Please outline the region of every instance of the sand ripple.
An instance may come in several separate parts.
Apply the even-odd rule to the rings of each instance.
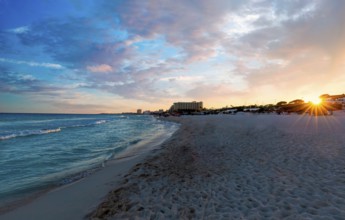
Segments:
[[[163,144],[161,152],[156,156],[136,165],[123,181],[120,187],[111,192],[103,203],[90,215],[92,219],[345,219],[345,157],[344,118],[339,117],[336,121],[333,117],[316,119],[308,116],[237,116],[226,116],[188,117],[180,119],[182,124],[180,130],[167,142]]]

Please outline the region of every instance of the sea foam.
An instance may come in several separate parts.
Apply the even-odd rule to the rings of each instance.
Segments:
[[[30,130],[16,131],[12,133],[6,134],[0,136],[0,140],[5,140],[20,137],[24,137],[28,136],[37,135],[47,134],[59,132],[63,129],[80,127],[93,126],[106,123],[108,121],[106,120],[98,120],[98,121],[90,123],[84,124],[77,124],[68,126],[64,126],[57,128],[48,129]]]
[[[102,167],[105,161],[113,158],[123,152],[132,148],[140,142],[144,142],[150,140],[163,129],[168,132],[171,126],[156,120],[151,116],[99,115],[85,115],[43,114],[0,114],[0,210],[1,208],[1,203],[8,200],[14,200],[27,193],[31,194],[35,191],[54,185],[60,185],[61,181],[67,183],[81,178],[92,169]]]
[[[5,140],[18,137],[23,137],[35,135],[39,135],[53,133],[62,131],[61,130],[61,128],[57,128],[55,129],[51,129],[33,130],[21,131],[6,135],[0,136],[0,140]]]

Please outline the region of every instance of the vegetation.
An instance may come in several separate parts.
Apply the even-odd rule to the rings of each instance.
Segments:
[[[322,102],[319,104],[315,104],[311,102],[306,103],[303,99],[296,99],[288,102],[286,101],[280,101],[275,104],[258,105],[254,105],[228,106],[221,108],[217,109],[213,108],[209,109],[204,108],[200,111],[185,110],[178,112],[173,112],[171,109],[169,115],[174,115],[189,114],[193,115],[208,114],[234,114],[238,112],[266,113],[272,113],[274,112],[278,114],[288,114],[293,113],[302,114],[321,115],[325,115],[329,114],[333,111],[342,109],[342,104],[326,102],[326,98],[327,99],[331,97],[341,98],[345,96],[344,94],[337,96],[331,96],[328,94],[324,94],[319,97]]]

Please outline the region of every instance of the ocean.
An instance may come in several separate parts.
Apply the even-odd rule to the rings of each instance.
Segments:
[[[168,138],[178,128],[177,124],[162,121],[146,115],[113,115],[101,114],[97,115],[59,114],[0,114],[0,205],[27,197],[43,190],[72,182],[83,177],[104,166],[106,161],[125,151],[130,151],[132,147],[141,143],[146,143],[158,137]]]

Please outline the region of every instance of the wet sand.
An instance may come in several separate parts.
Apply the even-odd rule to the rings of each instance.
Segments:
[[[171,134],[167,134],[168,136],[163,135],[146,142],[141,142],[131,147],[131,149],[120,154],[113,160],[108,161],[102,169],[80,180],[49,191],[30,201],[26,201],[18,207],[8,212],[0,213],[0,220],[21,220],[25,219],[46,220],[70,220],[85,219],[85,216],[95,209],[100,202],[104,199],[109,191],[117,187],[119,183],[130,170],[135,165],[145,160],[145,158],[156,153],[162,142]]]

